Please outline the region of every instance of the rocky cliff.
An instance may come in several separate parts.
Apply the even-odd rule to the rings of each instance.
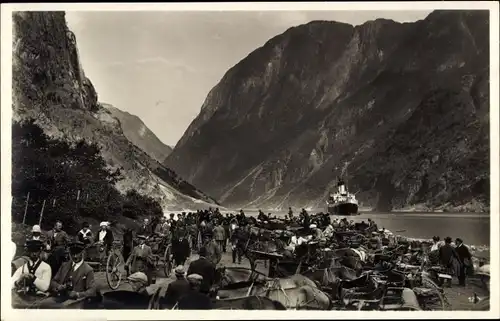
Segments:
[[[16,12],[13,16],[13,107],[14,121],[30,118],[35,119],[48,135],[72,141],[82,138],[90,142],[98,143],[101,148],[101,153],[111,167],[120,168],[126,179],[119,182],[117,187],[122,191],[134,188],[141,193],[154,197],[159,200],[165,210],[172,209],[192,209],[213,205],[215,201],[181,178],[174,172],[149,156],[127,139],[123,132],[120,122],[113,114],[98,103],[98,96],[91,82],[85,75],[80,63],[75,36],[67,27],[64,12]]]
[[[170,146],[164,144],[143,122],[138,116],[129,113],[121,110],[109,104],[100,103],[100,104],[113,114],[112,115],[120,121],[120,124],[124,134],[128,140],[145,152],[151,157],[161,163],[161,162],[165,161],[166,157],[171,153],[172,149]]]
[[[435,11],[424,20],[403,24],[388,20],[380,19],[357,26],[328,21],[315,21],[293,28],[271,39],[230,69],[208,95],[197,118],[193,121],[165,163],[189,181],[212,195],[226,206],[281,208],[291,206],[323,207],[327,194],[334,186],[337,177],[347,161],[350,190],[356,193],[363,206],[381,210],[397,210],[416,206],[421,210],[454,210],[481,211],[489,209],[489,15],[487,11]]]

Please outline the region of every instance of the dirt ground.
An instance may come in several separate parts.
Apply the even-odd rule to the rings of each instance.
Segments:
[[[481,298],[488,296],[488,292],[482,287],[480,281],[476,278],[471,278],[467,280],[467,287],[458,287],[458,281],[454,279],[451,288],[445,288],[446,297],[450,305],[450,310],[471,310],[475,304],[469,302],[469,298],[475,293]],[[151,293],[155,291],[158,287],[163,287],[166,289],[169,283],[176,279],[172,271],[169,277],[165,276],[163,271],[159,271],[157,275],[156,283],[150,286],[147,290]],[[243,257],[241,265],[232,263],[232,257],[229,251],[227,253],[223,253],[221,261],[218,265],[231,267],[232,266],[250,267],[249,261]],[[108,286],[104,272],[97,272],[95,277],[98,288],[103,292],[112,291]],[[257,268],[260,272],[267,273],[267,269],[262,261],[257,261]],[[188,269],[190,263],[198,258],[198,254],[194,254],[185,262],[185,269]],[[127,288],[126,281],[122,281],[118,290]]]

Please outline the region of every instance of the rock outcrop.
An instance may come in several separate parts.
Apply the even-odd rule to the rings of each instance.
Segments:
[[[82,139],[99,144],[103,156],[111,167],[120,168],[125,178],[117,186],[122,192],[133,188],[140,192],[156,198],[165,210],[202,208],[215,205],[216,201],[182,179],[174,172],[149,156],[126,138],[120,125],[120,121],[109,111],[99,104],[97,93],[90,80],[86,77],[80,62],[75,36],[67,27],[64,12],[27,12],[14,12],[13,19],[13,109],[14,121],[30,118],[35,119],[48,135],[72,141]]]
[[[347,24],[327,21],[315,21],[293,28],[273,38],[230,69],[208,95],[197,118],[193,121],[165,163],[193,184],[208,192],[226,206],[284,208],[289,206],[322,207],[343,166],[347,162],[350,191],[356,192],[363,206],[379,210],[397,210],[417,206],[431,210],[451,210],[486,211],[489,207],[489,11],[434,11],[425,19],[410,24],[380,19],[355,27]]]

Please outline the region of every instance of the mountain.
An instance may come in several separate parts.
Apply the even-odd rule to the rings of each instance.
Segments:
[[[144,195],[153,197],[158,200],[164,211],[203,208],[217,204],[215,200],[180,178],[176,173],[158,162],[128,140],[118,119],[108,110],[99,104],[97,93],[90,80],[86,77],[80,62],[75,36],[67,27],[64,11],[52,12],[14,12],[13,17],[13,121],[17,122],[29,119],[35,119],[37,124],[49,136],[71,142],[83,139],[100,147],[102,156],[110,167],[119,169],[124,177],[116,186],[122,193],[134,189]]]
[[[283,208],[290,206],[309,207],[324,207],[327,195],[335,186],[336,180],[347,161],[348,185],[364,206],[379,210],[399,210],[414,207],[423,210],[487,211],[489,207],[489,12],[475,11],[434,11],[423,20],[412,23],[398,23],[391,20],[379,19],[356,26],[330,21],[317,21],[291,28],[268,41],[230,69],[209,93],[198,116],[190,125],[165,163],[189,181],[214,196],[225,206]]]
[[[101,103],[101,105],[111,112],[112,116],[118,119],[124,134],[128,140],[145,152],[151,157],[161,163],[165,160],[167,156],[171,153],[172,149],[171,147],[161,142],[158,138],[143,122],[140,118],[127,112],[121,110],[109,104]]]

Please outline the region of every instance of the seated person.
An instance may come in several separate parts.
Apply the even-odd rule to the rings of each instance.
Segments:
[[[146,275],[142,272],[135,272],[135,273],[131,275],[127,278],[129,286],[131,290],[131,291],[139,293],[144,295],[149,296],[150,294],[147,287],[148,285],[148,280]]]
[[[96,285],[94,279],[94,271],[90,265],[84,261],[85,245],[80,242],[73,242],[69,247],[71,260],[63,264],[55,276],[50,285],[52,294],[64,300],[71,299],[84,299],[94,297],[96,294]]]
[[[140,271],[145,273],[148,277],[148,285],[154,283],[152,277],[151,269],[153,265],[153,256],[152,249],[146,243],[146,236],[142,235],[138,235],[139,245],[135,246],[127,260],[125,264],[125,267],[130,274]]]
[[[190,287],[190,291],[179,299],[177,307],[181,310],[185,310],[212,309],[213,305],[211,299],[201,291],[201,287],[203,282],[203,277],[198,274],[191,274],[187,276]]]
[[[16,292],[29,295],[29,294],[34,295],[41,293],[46,293],[49,289],[52,272],[50,266],[41,260],[41,255],[44,249],[44,243],[39,240],[28,240],[25,245],[25,248],[28,253],[28,261],[16,270],[12,278],[12,289],[16,290]]]

